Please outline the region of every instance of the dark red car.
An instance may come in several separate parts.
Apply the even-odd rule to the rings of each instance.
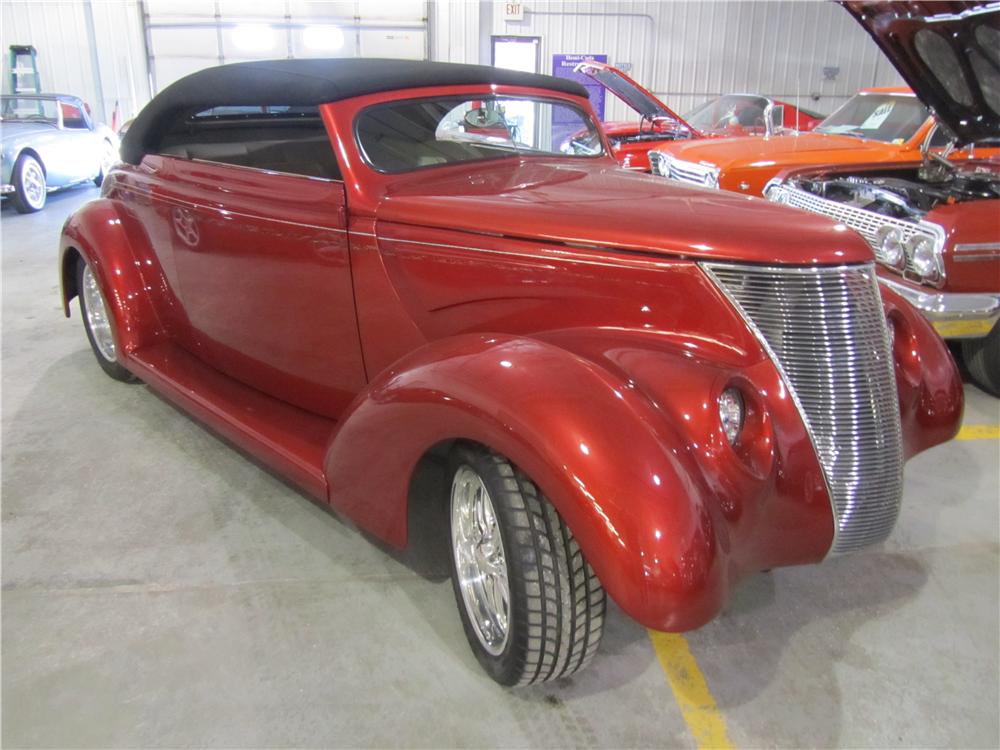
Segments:
[[[683,117],[679,116],[654,95],[620,70],[604,63],[586,60],[575,67],[575,72],[585,75],[601,85],[641,117],[638,121],[615,121],[602,123],[615,157],[624,168],[647,172],[651,170],[648,152],[666,143],[677,140],[694,140],[748,136],[768,136],[809,130],[822,121],[822,117],[787,103],[756,94],[728,94],[707,100]]]
[[[881,281],[915,305],[944,337],[961,343],[962,358],[974,380],[986,390],[1000,397],[1000,154],[1000,101],[995,94],[1000,74],[984,62],[1000,48],[1000,4],[949,4],[928,18],[917,17],[910,3],[854,3],[847,5],[895,63],[921,100],[934,111],[939,124],[925,135],[920,151],[888,163],[838,163],[786,169],[767,185],[765,193],[771,200],[836,219],[861,234],[875,251]],[[948,49],[955,56],[968,55],[972,64],[966,68],[943,64]],[[948,159],[952,147],[964,149],[969,159]],[[935,142],[949,144],[942,154],[930,148]]]
[[[469,642],[486,671],[503,684],[528,684],[571,674],[593,658],[603,631],[606,594],[643,625],[664,630],[694,629],[717,615],[737,581],[761,569],[819,561],[887,538],[899,513],[905,459],[956,434],[963,403],[961,383],[949,354],[928,323],[894,292],[879,287],[868,244],[831,221],[745,197],[693,189],[618,168],[581,86],[565,80],[491,68],[405,61],[344,59],[243,63],[200,71],[168,87],[143,110],[125,136],[122,165],[108,176],[101,196],[70,217],[62,234],[60,270],[67,315],[76,296],[97,362],[118,381],[140,380],[381,541],[407,545],[410,481],[425,458],[448,462],[448,490],[434,502],[448,531],[456,597]]]

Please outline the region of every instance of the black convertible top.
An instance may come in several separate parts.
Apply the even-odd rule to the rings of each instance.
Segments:
[[[157,149],[162,138],[178,120],[212,107],[269,105],[278,106],[312,106],[362,95],[400,89],[435,86],[490,84],[541,88],[581,96],[587,96],[585,88],[576,82],[547,75],[525,73],[487,66],[408,60],[363,58],[340,59],[292,59],[237,63],[204,69],[176,81],[154,97],[138,115],[124,137],[121,148],[122,159],[129,163],[138,164],[144,155]]]

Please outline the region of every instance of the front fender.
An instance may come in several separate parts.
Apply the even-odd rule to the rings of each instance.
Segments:
[[[911,304],[885,284],[879,286],[891,334],[905,455],[907,459],[926,449],[952,439],[960,428],[964,407],[964,391],[959,370],[945,343],[929,321]]]
[[[60,243],[60,275],[62,299],[65,315],[69,317],[71,300],[77,295],[75,262],[78,254],[93,268],[106,301],[112,312],[117,346],[125,355],[160,340],[164,334],[150,295],[160,284],[153,256],[136,249],[127,229],[132,221],[113,201],[101,198],[91,201],[72,214],[63,227]]]
[[[699,626],[716,615],[740,570],[728,563],[732,553],[724,505],[698,465],[698,439],[667,416],[635,381],[559,346],[539,340],[497,335],[466,335],[433,343],[405,358],[381,375],[349,410],[329,446],[325,464],[331,503],[372,533],[399,547],[407,542],[406,505],[408,481],[417,462],[432,445],[459,438],[484,444],[508,457],[539,485],[569,525],[610,596],[635,620],[660,630],[683,630]],[[772,463],[754,481],[759,492],[766,494],[773,479]],[[718,374],[702,367],[703,376],[713,383]],[[826,546],[832,529],[827,502]]]

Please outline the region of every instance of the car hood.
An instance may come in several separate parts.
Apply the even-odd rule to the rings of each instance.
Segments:
[[[657,152],[670,154],[680,159],[693,162],[707,162],[724,170],[734,167],[759,166],[789,166],[822,162],[877,160],[890,159],[906,146],[848,136],[810,132],[805,134],[764,137],[746,137],[675,142],[656,147]]]
[[[610,92],[643,117],[667,117],[678,122],[694,133],[694,130],[685,120],[645,89],[619,70],[611,66],[596,62],[588,61],[579,64],[574,71],[590,78]]]
[[[663,179],[623,170],[607,160],[511,159],[478,165],[471,175],[467,165],[408,174],[390,186],[376,211],[376,223],[389,222],[568,244],[643,251],[702,259],[805,265],[869,261],[873,258],[867,244],[857,235],[826,218],[729,192],[676,185]]]
[[[957,137],[960,145],[1000,136],[1000,112],[990,106],[990,100],[996,107],[996,97],[987,96],[986,92],[995,91],[996,70],[993,62],[1000,37],[1000,2],[889,2],[865,0],[842,3],[874,39],[915,93]]]

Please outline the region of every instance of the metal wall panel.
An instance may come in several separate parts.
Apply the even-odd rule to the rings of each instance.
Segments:
[[[504,22],[502,2],[493,3],[493,34],[542,36],[542,57],[548,73],[553,53],[605,53],[611,63],[631,64],[631,76],[662,98],[670,106],[684,113],[708,97],[731,92],[763,93],[827,114],[861,88],[876,85],[900,85],[901,79],[870,38],[843,8],[834,3],[805,0],[718,0],[710,2],[574,2],[570,0],[528,1],[523,22]],[[608,119],[632,116],[617,100],[608,108]],[[823,68],[838,68],[835,78],[827,81]]]
[[[295,57],[354,57],[359,56],[425,59],[428,55],[427,0],[227,0],[205,0],[196,4],[174,0],[146,0],[145,7],[154,88],[158,91],[183,75],[211,65],[238,61]],[[337,48],[310,49],[305,32],[313,26],[337,26],[342,36],[343,44]],[[253,48],[240,44],[238,25],[264,25],[270,28],[266,42]]]
[[[503,22],[503,3],[471,0],[267,0],[263,2],[220,0],[219,11],[229,19],[364,23],[407,26],[408,37],[425,20],[431,59],[473,63],[482,60],[481,33],[542,36],[543,70],[549,70],[554,53],[607,53],[611,62],[631,64],[631,74],[682,113],[709,96],[732,91],[754,91],[801,103],[805,107],[828,113],[862,86],[900,84],[897,74],[866,34],[834,3],[799,0],[763,1],[633,2],[553,0],[526,0],[524,22]],[[62,0],[41,3],[36,0],[4,0],[0,5],[4,53],[8,44],[33,44],[38,48],[44,88],[78,94],[90,102],[97,116],[109,121],[117,100],[122,120],[132,116],[149,98],[149,85],[144,34],[137,0],[106,1]],[[218,62],[220,52],[209,34],[201,45],[190,30],[178,32],[179,50],[161,35],[153,38],[153,55],[164,52],[161,87],[183,73]],[[217,10],[212,0],[146,0],[147,13],[159,23],[212,22]],[[400,56],[415,56],[419,41],[367,39],[362,46],[361,29],[349,28],[342,54],[353,55],[368,49],[391,53],[396,41]],[[617,102],[609,102],[609,118],[631,118],[630,113]],[[308,54],[293,31],[289,47],[296,56]],[[92,13],[96,56],[88,40],[87,12]],[[825,80],[824,68],[840,68],[835,80]],[[4,87],[10,87],[4,54]]]
[[[132,116],[148,99],[148,80],[138,11],[135,2],[84,2],[80,0],[60,2],[42,2],[22,0],[5,0],[0,6],[0,20],[2,24],[3,90],[8,91],[11,85],[7,50],[10,44],[30,44],[36,47],[43,91],[77,95],[89,103],[96,118],[110,123],[117,100],[119,108],[119,122]]]

